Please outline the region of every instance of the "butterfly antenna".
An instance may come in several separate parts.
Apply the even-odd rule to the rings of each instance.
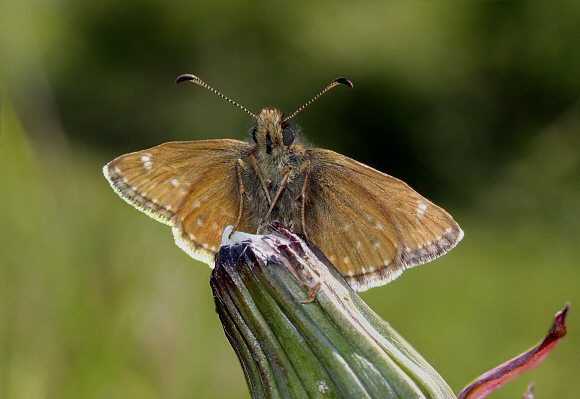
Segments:
[[[257,119],[257,116],[241,105],[222,94],[213,88],[196,76],[191,74],[185,74],[180,76],[176,79],[176,83],[178,84],[184,81],[189,81],[205,88],[222,98],[241,109],[250,115],[255,119]]]
[[[285,122],[293,118],[304,109],[319,98],[321,96],[331,89],[338,85],[346,85],[349,89],[353,89],[353,84],[348,78],[340,77],[331,82],[331,83],[318,94],[313,98],[309,101],[296,110],[293,114],[284,119],[284,123]]]

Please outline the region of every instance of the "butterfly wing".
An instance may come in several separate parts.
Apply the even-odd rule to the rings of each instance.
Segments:
[[[235,140],[225,139],[221,140],[204,140],[188,142],[172,142],[163,144],[153,148],[120,156],[103,167],[103,173],[116,193],[120,195],[124,200],[155,219],[173,227],[173,231],[177,244],[191,256],[213,267],[214,255],[219,248],[221,240],[221,234],[227,225],[236,223],[239,209],[239,190],[236,169],[236,161],[251,148],[249,144]]]
[[[361,291],[386,283],[397,277],[407,268],[427,262],[444,254],[455,246],[463,238],[463,231],[446,211],[430,202],[401,181],[342,155],[328,150],[310,149],[308,153],[314,178],[308,178],[305,199],[305,234],[321,249],[354,289]]]

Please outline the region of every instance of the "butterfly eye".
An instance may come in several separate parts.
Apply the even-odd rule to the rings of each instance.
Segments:
[[[283,134],[283,144],[287,146],[290,146],[293,142],[295,137],[293,131],[288,127],[284,127],[282,132]]]
[[[252,138],[255,143],[257,143],[256,133],[257,131],[257,126],[253,126],[251,129]]]

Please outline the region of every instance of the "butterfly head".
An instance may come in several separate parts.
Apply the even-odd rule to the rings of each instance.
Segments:
[[[252,138],[256,145],[257,152],[264,157],[269,156],[277,157],[290,152],[295,141],[295,134],[287,121],[283,117],[279,110],[265,108],[256,117],[256,122],[251,131]]]

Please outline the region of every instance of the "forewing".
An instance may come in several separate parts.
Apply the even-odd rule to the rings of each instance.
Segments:
[[[173,227],[173,231],[177,244],[194,258],[205,262],[213,268],[214,253],[219,249],[221,233],[228,224],[236,224],[239,206],[239,190],[236,169],[237,160],[248,150],[249,144],[240,141],[224,139],[166,143],[153,148],[120,156],[106,165],[103,170],[105,176],[115,191],[126,201],[155,219]]]
[[[403,182],[342,155],[328,150],[313,149],[308,151],[311,162],[311,176],[307,181],[305,210],[306,234],[328,257],[353,288],[360,291],[384,284],[397,277],[407,268],[427,262],[446,253],[462,239],[463,233],[459,226],[446,211],[427,200]]]

